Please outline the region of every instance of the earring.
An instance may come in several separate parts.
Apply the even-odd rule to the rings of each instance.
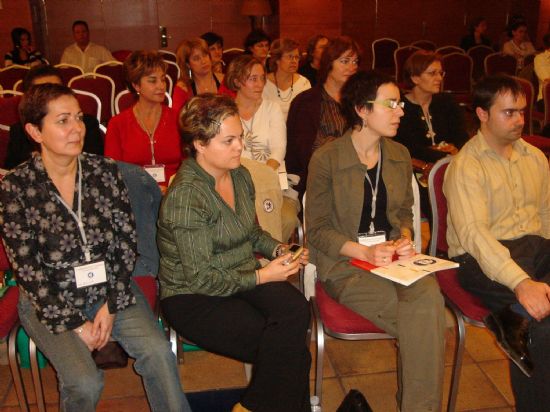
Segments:
[[[188,74],[190,81],[192,78],[192,72],[189,66],[188,67]]]

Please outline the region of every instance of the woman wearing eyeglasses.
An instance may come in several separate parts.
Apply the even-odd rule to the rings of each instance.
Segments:
[[[314,151],[326,143],[342,136],[346,129],[346,122],[341,112],[340,97],[340,91],[345,82],[357,71],[359,60],[359,47],[350,37],[339,37],[330,40],[322,55],[319,70],[319,81],[317,86],[302,93],[293,100],[290,107],[287,120],[287,144],[286,167],[288,172],[300,176],[300,182],[295,188],[302,195],[305,189],[309,161]]]
[[[336,300],[368,319],[385,331],[398,339],[401,370],[399,374],[397,398],[398,409],[403,412],[418,411],[439,411],[441,407],[444,364],[444,332],[445,328],[444,303],[435,277],[431,274],[406,287],[351,265],[348,259],[356,258],[380,267],[390,263],[392,258],[403,259],[413,256],[415,251],[412,241],[412,212],[413,196],[411,182],[412,169],[410,156],[406,148],[388,138],[395,136],[404,112],[399,90],[394,81],[385,74],[361,71],[351,77],[341,90],[341,105],[348,129],[341,138],[328,143],[314,153],[310,161],[307,185],[307,202],[305,212],[308,244],[312,263],[316,264],[320,279],[326,291]]]
[[[299,45],[295,40],[282,38],[275,40],[271,46],[271,56],[269,62],[271,71],[267,76],[267,81],[263,93],[263,98],[273,100],[280,106],[286,120],[291,102],[300,93],[311,88],[309,80],[297,73],[300,59],[300,54]]]
[[[395,139],[407,147],[413,158],[418,159],[426,163],[432,163],[450,154],[455,154],[468,139],[465,127],[462,110],[451,95],[446,93],[440,93],[441,86],[445,73],[442,66],[441,56],[431,51],[419,50],[410,56],[404,66],[405,80],[410,91],[404,95],[403,101],[405,102],[404,114]]]

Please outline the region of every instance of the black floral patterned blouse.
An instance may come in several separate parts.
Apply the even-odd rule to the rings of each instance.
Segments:
[[[54,334],[77,328],[87,320],[81,309],[99,301],[107,301],[110,314],[136,303],[129,284],[137,253],[135,225],[127,190],[115,163],[103,157],[85,153],[80,155],[82,171],[82,219],[93,263],[104,259],[108,282],[77,289],[73,267],[86,263],[82,246],[82,239],[76,220],[59,199],[60,194],[45,171],[41,156],[36,155],[5,176],[0,185],[0,224],[3,229],[2,235],[8,256],[20,288],[27,293],[34,305],[39,319]],[[78,176],[77,172],[73,208],[76,214],[78,206]]]

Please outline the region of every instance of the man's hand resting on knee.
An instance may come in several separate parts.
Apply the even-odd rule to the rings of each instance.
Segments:
[[[525,308],[530,315],[538,321],[542,320],[550,314],[550,286],[545,283],[535,281],[531,279],[525,279],[517,285],[514,291],[520,304]]]

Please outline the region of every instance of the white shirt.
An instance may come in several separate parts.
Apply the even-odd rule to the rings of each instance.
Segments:
[[[84,51],[81,50],[79,46],[75,43],[65,48],[60,61],[62,63],[75,65],[81,67],[84,73],[92,72],[97,65],[105,62],[115,60],[110,51],[104,47],[91,42],[90,42]]]
[[[311,88],[309,80],[299,74],[299,78],[292,86],[292,92],[290,87],[284,91],[279,89],[280,98],[277,93],[277,88],[275,84],[269,80],[267,80],[263,91],[262,97],[276,102],[280,107],[284,116],[285,123],[287,118],[290,105],[293,99],[302,92]]]
[[[241,118],[244,134],[244,146],[242,156],[251,159],[266,163],[267,159],[272,159],[282,164],[285,159],[287,138],[286,133],[286,123],[282,112],[278,104],[271,100],[263,99],[261,104],[252,118],[245,121]]]
[[[537,101],[543,99],[543,85],[544,81],[550,79],[550,51],[546,50],[535,57],[534,62],[534,70],[538,78],[539,82],[539,88]]]
[[[518,71],[523,67],[524,58],[528,56],[537,53],[533,45],[530,41],[523,41],[519,46],[512,40],[510,40],[503,45],[502,53],[514,56],[518,61]]]

